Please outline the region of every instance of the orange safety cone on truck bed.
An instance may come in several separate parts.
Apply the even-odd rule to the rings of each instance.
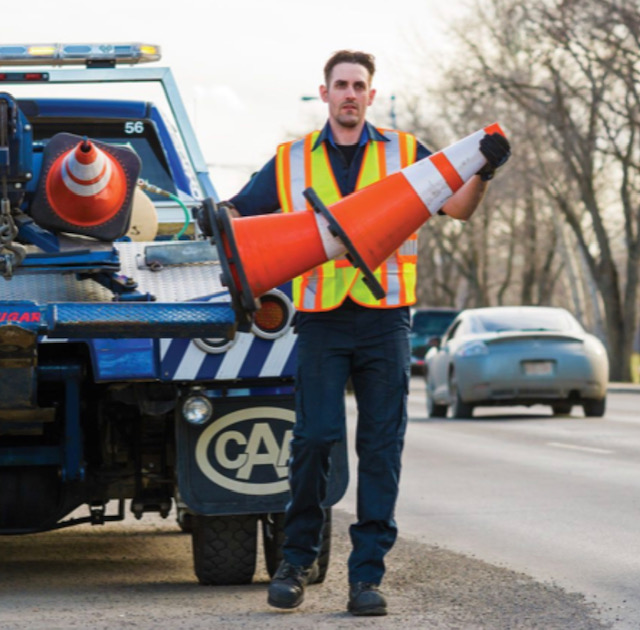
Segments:
[[[31,215],[38,224],[49,229],[91,236],[105,240],[114,240],[126,234],[130,221],[132,196],[141,165],[138,156],[128,148],[109,145],[71,134],[59,133],[50,140],[45,149],[41,174],[31,211]]]
[[[493,124],[470,135],[446,148],[346,197],[326,208],[311,189],[305,190],[305,196],[314,212],[297,211],[292,213],[246,217],[231,219],[225,210],[210,208],[215,240],[218,246],[222,267],[222,281],[229,288],[237,312],[246,317],[256,308],[256,298],[275,287],[326,261],[345,255],[364,274],[366,282],[376,298],[384,298],[384,291],[372,273],[412,234],[445,204],[447,200],[487,162],[479,149],[479,143],[486,133],[503,133],[498,124]]]
[[[122,168],[117,161],[100,149],[86,137],[73,148],[59,156],[53,164],[48,174],[46,184],[48,198],[55,212],[64,219],[75,225],[84,226],[94,225],[110,220],[120,208],[124,200],[127,190],[126,179]]]

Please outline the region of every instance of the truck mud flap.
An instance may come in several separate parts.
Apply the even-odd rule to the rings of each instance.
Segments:
[[[199,426],[188,423],[179,413],[176,418],[177,478],[178,489],[181,499],[192,512],[205,515],[274,513],[284,511],[289,497],[288,480],[289,447],[295,418],[293,396],[267,396],[263,397],[212,399],[215,414],[209,422]],[[341,500],[348,484],[348,466],[346,440],[333,445],[326,507]]]

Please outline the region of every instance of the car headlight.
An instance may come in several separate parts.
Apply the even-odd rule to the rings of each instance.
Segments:
[[[207,397],[202,394],[190,394],[184,401],[182,407],[182,414],[185,420],[190,423],[196,425],[202,425],[209,421],[213,413],[213,407],[211,402]]]
[[[481,356],[489,354],[488,348],[484,342],[480,341],[470,341],[461,346],[456,353],[457,356],[468,358],[467,357]]]

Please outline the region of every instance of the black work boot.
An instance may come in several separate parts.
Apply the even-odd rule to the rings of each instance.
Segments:
[[[304,592],[306,585],[316,580],[318,576],[318,570],[317,563],[307,567],[299,566],[295,566],[283,560],[273,577],[268,590],[268,604],[278,608],[291,609],[300,605],[304,599]]]
[[[383,616],[387,614],[387,604],[385,599],[378,589],[378,584],[359,582],[350,584],[348,607],[348,611],[355,616]]]

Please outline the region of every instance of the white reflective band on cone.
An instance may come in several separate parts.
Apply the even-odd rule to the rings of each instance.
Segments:
[[[406,179],[428,209],[441,207],[451,196],[453,192],[433,163],[427,159],[424,159],[402,170],[401,173]]]
[[[444,176],[428,157],[407,167],[401,171],[417,194],[430,212],[434,212],[441,208],[454,192],[451,188]],[[472,134],[450,146],[442,151],[461,180],[466,182],[486,164],[486,160],[478,148],[480,141],[486,133],[484,129]]]
[[[330,232],[328,222],[326,218],[318,212],[314,212],[314,215],[321,240],[328,260],[331,260],[339,257],[345,254],[347,250],[339,238],[335,236]]]

